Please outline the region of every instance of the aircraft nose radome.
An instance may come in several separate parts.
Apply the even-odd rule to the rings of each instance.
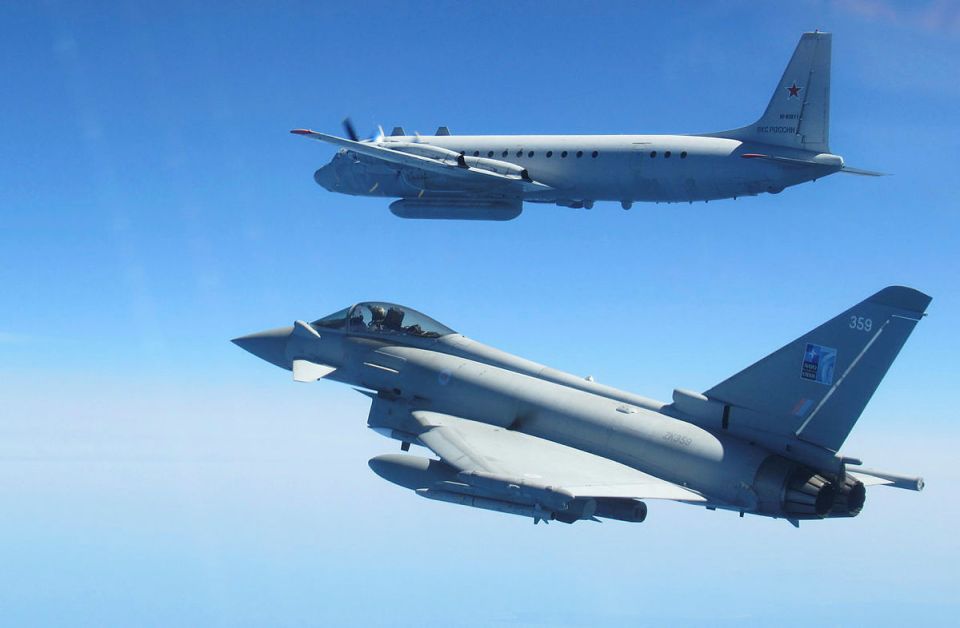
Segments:
[[[334,191],[336,186],[336,175],[332,164],[328,164],[318,169],[314,174],[314,178],[317,184],[330,191]]]
[[[291,362],[286,356],[286,350],[288,339],[293,330],[292,326],[284,327],[255,333],[233,339],[233,343],[252,354],[281,368],[292,369]]]

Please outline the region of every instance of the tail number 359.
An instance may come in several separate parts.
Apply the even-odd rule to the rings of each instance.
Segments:
[[[849,321],[849,328],[861,331],[868,332],[872,331],[872,319],[854,315],[851,315]]]

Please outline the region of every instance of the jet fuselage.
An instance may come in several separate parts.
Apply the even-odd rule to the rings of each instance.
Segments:
[[[345,373],[347,383],[378,391],[370,419],[370,427],[394,431],[402,440],[414,437],[407,416],[416,408],[461,417],[534,436],[607,458],[715,498],[723,507],[753,511],[758,507],[757,494],[752,490],[760,468],[771,452],[733,437],[710,431],[653,409],[666,404],[650,401],[641,406],[621,401],[635,396],[615,389],[607,390],[564,372],[554,379],[520,372],[467,357],[411,347],[383,346],[378,348],[364,347]],[[578,379],[585,384],[570,386],[557,381]]]
[[[406,444],[418,442],[424,426],[417,420],[417,413],[435,413],[534,437],[618,463],[701,495],[700,505],[795,520],[857,515],[863,503],[863,485],[844,475],[844,461],[832,451],[793,439],[787,441],[769,440],[760,432],[748,433],[728,430],[727,420],[701,414],[696,403],[711,404],[706,398],[682,405],[667,404],[604,385],[506,353],[437,326],[438,333],[424,333],[435,322],[413,311],[389,304],[361,304],[353,307],[397,311],[397,320],[415,321],[412,326],[388,328],[342,312],[326,319],[239,338],[235,342],[255,355],[293,372],[296,379],[307,381],[324,378],[374,392],[367,426]],[[383,470],[397,461],[379,461],[374,468],[386,478],[406,486],[406,480],[396,480],[396,470]],[[500,493],[473,493],[470,498],[504,500]],[[301,369],[321,369],[304,377]]]
[[[571,375],[478,343],[411,308],[383,302],[361,302],[315,321],[235,338],[234,343],[266,361],[292,371],[295,381],[334,380],[354,386],[373,399],[367,426],[402,443],[404,450],[417,443],[438,455],[437,459],[390,453],[370,460],[370,467],[379,475],[426,498],[532,517],[534,521],[555,519],[569,523],[599,517],[641,522],[647,514],[643,499],[663,499],[786,519],[799,526],[799,520],[857,516],[865,501],[865,482],[921,491],[923,479],[861,468],[861,461],[837,453],[878,385],[930,303],[931,297],[911,288],[890,285],[703,393],[675,388],[670,405]]]

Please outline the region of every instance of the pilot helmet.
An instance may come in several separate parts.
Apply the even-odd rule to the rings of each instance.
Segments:
[[[370,310],[373,322],[380,322],[384,320],[386,316],[386,309],[382,306],[378,305],[370,306]]]

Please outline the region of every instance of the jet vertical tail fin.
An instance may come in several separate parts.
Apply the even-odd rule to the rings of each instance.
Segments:
[[[713,137],[721,137],[801,149],[821,153],[830,153],[828,137],[831,53],[831,33],[809,32],[803,34],[786,69],[771,98],[763,116],[753,124],[734,130],[708,134]]]
[[[724,427],[735,431],[740,428],[757,430],[790,438],[797,438],[834,451],[839,449],[931,300],[929,296],[910,288],[893,286],[884,289],[705,392],[706,397],[724,405]]]

